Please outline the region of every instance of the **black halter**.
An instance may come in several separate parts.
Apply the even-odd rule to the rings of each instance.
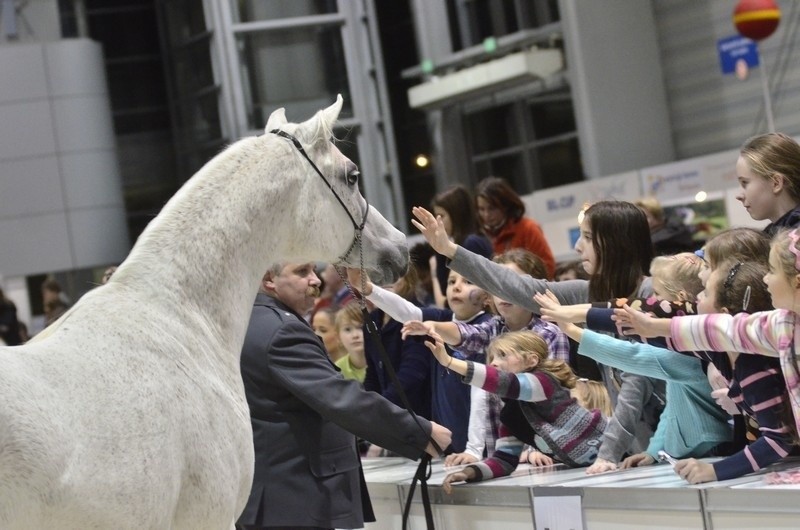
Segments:
[[[353,250],[357,243],[360,245],[369,210],[369,204],[365,197],[366,205],[360,225],[356,220],[347,207],[344,202],[334,189],[332,185],[311,159],[297,138],[286,132],[278,129],[274,129],[269,132],[278,135],[291,141],[295,147],[303,156],[331,191],[335,197],[342,206],[353,224],[355,231],[354,239],[344,254],[339,259],[340,262],[344,262]],[[362,251],[362,262],[363,260],[363,249]],[[361,268],[363,269],[363,263]]]

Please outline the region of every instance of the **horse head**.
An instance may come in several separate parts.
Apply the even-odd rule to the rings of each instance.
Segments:
[[[303,156],[296,156],[296,163],[302,165],[307,176],[298,195],[308,197],[304,204],[299,206],[296,214],[321,228],[309,235],[310,241],[304,241],[304,249],[314,249],[314,256],[303,257],[357,268],[362,267],[368,271],[372,280],[377,284],[393,282],[406,272],[409,258],[405,235],[389,223],[378,210],[368,204],[359,189],[360,174],[357,166],[336,147],[332,140],[332,130],[342,108],[343,100],[340,94],[335,103],[317,113],[307,121],[297,124],[288,122],[283,108],[273,111],[264,130],[270,136],[277,135],[300,155],[305,151],[307,160]]]

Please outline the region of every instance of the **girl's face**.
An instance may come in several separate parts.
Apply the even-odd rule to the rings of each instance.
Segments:
[[[497,296],[492,296],[494,304],[499,314],[503,317],[506,322],[518,322],[522,321],[529,322],[532,317],[532,313],[524,308],[510,303]],[[504,263],[503,266],[521,275],[525,273],[514,263]]]
[[[445,231],[448,235],[452,235],[452,220],[449,214],[445,209],[440,206],[434,206],[433,211],[434,215],[441,217],[444,227]]]
[[[450,271],[448,278],[446,290],[446,298],[450,308],[453,312],[455,317],[460,320],[469,320],[482,310],[487,299],[487,293],[467,280],[462,276],[454,271]]]
[[[315,334],[322,339],[326,349],[329,353],[334,353],[340,348],[340,341],[330,314],[325,311],[319,311],[314,316],[312,320],[312,328]]]
[[[711,268],[707,261],[704,257],[705,266],[701,268],[700,273],[699,271],[698,276],[703,286],[707,286],[708,279],[711,273]],[[702,249],[705,250],[705,247]]]
[[[752,172],[746,159],[740,156],[737,161],[736,168],[739,183],[741,188],[735,198],[741,202],[751,217],[755,220],[762,220],[767,219],[774,221],[779,217],[777,200],[778,195],[771,180],[758,176]]]
[[[795,311],[795,294],[797,287],[797,278],[788,278],[784,273],[778,256],[774,249],[770,251],[769,260],[769,272],[765,275],[763,279],[771,296],[773,306],[778,309],[783,309]]]
[[[653,275],[652,280],[653,295],[658,299],[661,300],[676,301],[671,299],[675,296],[673,296],[669,293],[665,287],[664,283],[660,277],[654,276]]]
[[[483,197],[478,196],[476,201],[477,205],[478,215],[481,221],[482,225],[492,228],[500,227],[506,221],[506,214],[502,209],[492,204]]]
[[[499,370],[512,373],[521,373],[529,370],[533,368],[538,364],[537,359],[534,355],[530,356],[527,361],[515,351],[507,351],[501,350],[495,352],[492,358],[490,365]]]
[[[593,244],[593,234],[588,220],[585,216],[580,226],[580,236],[576,242],[574,248],[578,253],[585,271],[590,275],[595,273],[597,265],[597,259]]]
[[[721,308],[718,307],[717,300],[717,294],[715,289],[721,276],[724,272],[718,268],[711,272],[708,276],[706,281],[704,290],[697,295],[697,310],[698,314],[707,314],[720,312]]]
[[[344,322],[340,327],[338,336],[344,349],[351,354],[364,354],[364,342],[363,329],[361,324],[353,322]]]

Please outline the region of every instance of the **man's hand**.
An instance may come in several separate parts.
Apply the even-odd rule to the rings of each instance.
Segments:
[[[426,448],[426,452],[433,457],[437,459],[440,455],[440,452],[446,449],[451,443],[452,434],[450,430],[445,427],[434,422],[431,422],[432,429],[431,433],[431,437],[436,443],[439,449],[433,446],[433,444],[429,442]]]

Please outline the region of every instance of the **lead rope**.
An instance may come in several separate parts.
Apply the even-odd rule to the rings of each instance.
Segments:
[[[397,376],[390,359],[380,339],[376,324],[370,317],[366,305],[366,300],[363,294],[366,284],[366,276],[363,264],[363,252],[360,248],[360,260],[361,280],[360,291],[356,291],[338,266],[334,267],[342,280],[359,304],[368,333],[379,352],[385,368],[399,397],[406,410],[412,417],[420,429],[425,432],[417,416],[414,412]],[[428,530],[435,530],[427,482],[432,473],[432,457],[425,451],[421,459],[409,488],[403,511],[402,522],[403,530],[408,529],[408,520],[417,482],[419,482],[426,522]],[[430,435],[429,440],[440,455],[444,451]]]

